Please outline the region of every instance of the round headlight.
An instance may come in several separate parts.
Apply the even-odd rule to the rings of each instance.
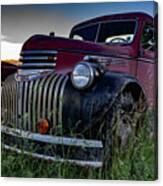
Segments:
[[[71,79],[74,86],[75,87],[79,89],[82,89],[87,88],[92,85],[94,78],[94,70],[92,66],[88,63],[86,62],[82,62],[84,63],[80,63],[76,65],[71,75]]]

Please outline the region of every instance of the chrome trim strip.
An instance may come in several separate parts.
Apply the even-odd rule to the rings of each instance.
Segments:
[[[57,162],[62,162],[62,163],[66,162],[75,164],[81,166],[88,166],[96,168],[98,168],[102,167],[103,163],[104,162],[98,161],[87,161],[81,160],[69,159],[65,159],[57,157],[51,156],[35,153],[30,152],[18,149],[19,148],[11,147],[12,146],[2,144],[5,149],[8,150],[14,151],[20,154],[22,154],[29,155],[33,157],[42,159],[47,160],[49,160]]]
[[[55,70],[51,69],[18,69],[18,73],[16,74],[23,75],[34,75],[32,74],[36,75],[35,74],[49,72],[50,70],[50,72]]]
[[[59,80],[57,82],[55,89],[54,98],[53,103],[53,107],[56,109],[54,114],[53,115],[53,122],[55,125],[60,123],[57,122],[57,115],[58,111],[57,104],[58,99],[57,99],[59,91],[60,85],[62,81],[64,78],[64,76],[60,76]]]
[[[19,60],[23,61],[27,61],[30,60],[28,61],[33,60],[42,60],[55,61],[56,60],[56,56],[24,56],[19,58],[21,59]],[[53,59],[49,59],[49,57],[53,57]]]
[[[44,62],[36,63],[38,62],[34,62],[32,63],[23,63],[23,64],[19,66],[19,68],[32,67],[55,67],[56,65],[56,63],[48,62]]]
[[[21,52],[20,55],[31,54],[48,54],[46,55],[50,54],[53,54],[54,55],[58,53],[56,50],[25,50]]]
[[[150,58],[152,59],[141,57],[139,57],[138,60],[139,63],[143,63],[141,62],[148,63],[155,64],[155,62],[156,58],[152,58],[154,59]]]
[[[36,79],[44,77],[49,75],[53,73],[55,70],[54,68],[48,69],[50,68],[45,69],[47,68],[42,69],[38,68],[40,69],[34,69],[36,70],[30,69],[19,69],[17,74],[15,76],[16,80],[19,81],[29,81],[36,80]]]
[[[1,130],[2,132],[7,134],[10,135],[23,138],[34,140],[39,142],[43,142],[53,144],[65,145],[70,146],[75,146],[91,148],[103,148],[103,146],[102,141],[98,140],[81,139],[77,138],[65,137],[56,136],[46,135],[42,135],[38,133],[31,133],[30,131],[26,131],[18,129],[14,129],[14,128],[7,127],[3,125],[2,127],[1,125]]]
[[[61,124],[62,126],[62,116],[63,102],[63,97],[65,86],[68,80],[68,76],[66,76],[61,86],[61,88],[59,97],[59,101],[58,116],[58,124]]]

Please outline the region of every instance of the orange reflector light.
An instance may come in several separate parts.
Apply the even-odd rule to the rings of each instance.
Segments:
[[[37,127],[40,134],[46,134],[48,132],[49,128],[49,124],[47,120],[45,119],[40,119],[37,124]]]

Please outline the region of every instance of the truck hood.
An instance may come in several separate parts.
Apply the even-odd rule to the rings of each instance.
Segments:
[[[134,49],[131,46],[127,45],[111,45],[97,44],[93,42],[83,41],[71,39],[60,37],[56,37],[41,35],[34,35],[25,42],[22,48],[23,52],[25,50],[51,50],[64,51],[76,53],[80,53],[89,55],[104,55],[108,56],[109,55],[113,56],[117,57],[116,56],[120,57],[121,56],[136,57],[136,53]]]

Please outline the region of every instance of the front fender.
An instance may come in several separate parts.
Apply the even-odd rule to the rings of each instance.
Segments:
[[[116,98],[119,94],[122,91],[127,88],[131,89],[134,95],[135,99],[137,99],[138,93],[142,90],[143,92],[143,89],[137,80],[137,79],[129,75],[123,73],[113,72],[108,71],[98,79],[94,86],[88,90],[79,90],[75,89],[70,81],[66,84],[63,100],[63,117],[62,115],[63,121],[63,128],[66,129],[71,130],[76,132],[74,133],[81,133],[95,125],[99,121],[93,121],[92,119],[100,113],[100,114],[104,113],[106,109],[109,110],[112,106]]]

